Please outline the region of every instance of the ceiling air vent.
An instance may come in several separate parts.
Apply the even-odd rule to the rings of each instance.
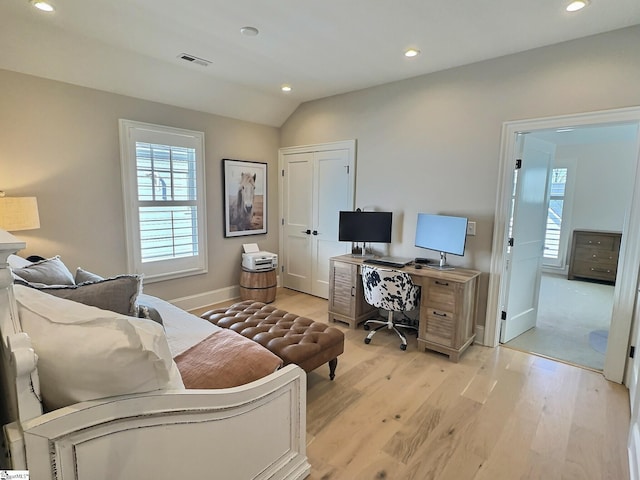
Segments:
[[[177,57],[180,59],[184,60],[188,62],[202,66],[207,66],[211,64],[212,62],[189,54],[183,53],[182,53]]]

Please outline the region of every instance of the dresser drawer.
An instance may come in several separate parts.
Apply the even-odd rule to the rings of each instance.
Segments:
[[[575,276],[614,281],[617,273],[617,265],[600,265],[596,263],[576,263],[574,266],[573,273]]]
[[[614,236],[591,233],[586,234],[585,233],[577,235],[576,240],[576,247],[585,246],[592,247],[596,247],[600,249],[607,250],[614,250],[615,238]]]
[[[610,250],[605,250],[589,247],[580,246],[576,248],[575,256],[575,260],[579,262],[589,262],[613,265],[617,264],[618,252]]]

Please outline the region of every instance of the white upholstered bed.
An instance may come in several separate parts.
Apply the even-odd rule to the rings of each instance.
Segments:
[[[192,478],[205,479],[303,479],[309,474],[305,443],[306,413],[306,372],[291,364],[250,383],[230,388],[212,389],[161,389],[88,400],[44,412],[38,368],[38,357],[31,338],[23,331],[20,315],[25,306],[17,307],[16,296],[22,302],[26,301],[13,281],[6,263],[8,256],[24,248],[25,244],[0,229],[0,319],[2,367],[1,383],[3,400],[0,414],[4,432],[1,469],[28,470],[32,479],[91,480],[153,478],[158,479]],[[173,320],[186,312],[148,295],[145,299],[161,312],[171,355],[178,356],[206,338],[218,328],[188,313],[181,322]]]

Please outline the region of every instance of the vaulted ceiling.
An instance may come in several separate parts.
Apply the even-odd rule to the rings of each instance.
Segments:
[[[566,0],[509,1],[505,0],[163,0],[51,0],[57,9],[52,13],[39,12],[26,0],[1,0],[0,5],[0,68],[93,88],[279,127],[302,102],[399,80],[640,23],[640,0],[592,0],[588,7],[576,13],[565,12]],[[205,67],[179,58],[183,53],[212,62]],[[241,27],[256,27],[259,35],[249,36],[241,33]],[[422,52],[414,58],[404,57],[403,52],[412,47]],[[279,89],[286,83],[293,88],[288,94]]]

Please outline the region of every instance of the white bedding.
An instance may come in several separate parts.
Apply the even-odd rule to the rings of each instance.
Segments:
[[[207,321],[185,311],[159,298],[145,294],[141,294],[137,297],[139,302],[153,307],[158,311],[162,318],[169,347],[174,358],[213,333],[221,330],[221,328]]]

